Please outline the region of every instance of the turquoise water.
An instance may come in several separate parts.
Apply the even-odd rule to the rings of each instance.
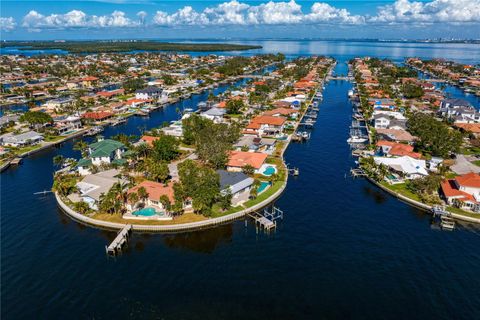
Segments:
[[[140,210],[138,210],[132,213],[133,215],[142,216],[152,216],[157,214],[157,213],[154,208],[144,208]]]
[[[270,182],[262,181],[260,185],[257,189],[257,193],[259,194],[264,191],[266,190],[266,188],[271,184],[269,183]]]
[[[271,166],[270,166],[268,167],[267,167],[263,173],[263,175],[267,176],[271,176],[271,175],[275,174],[276,170],[275,167]]]

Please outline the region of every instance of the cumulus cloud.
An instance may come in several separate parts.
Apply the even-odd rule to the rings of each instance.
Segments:
[[[302,7],[293,0],[286,2],[274,2],[272,1],[253,6],[233,0],[233,1],[222,3],[213,7],[208,7],[201,12],[195,11],[191,6],[186,6],[171,14],[158,10],[152,21],[158,25],[164,26],[181,25],[259,25],[263,24],[270,25],[294,24],[307,23],[329,23],[334,22],[355,24],[364,22],[364,18],[360,16],[353,16],[345,9],[338,9],[325,3],[314,3],[311,8],[310,13],[306,14],[302,12]]]
[[[16,24],[15,20],[13,17],[9,17],[3,18],[5,17],[0,17],[0,30],[3,31],[7,32],[11,31],[15,28]]]
[[[172,13],[157,10],[150,23],[159,26],[187,26],[266,25],[323,24],[348,25],[410,23],[414,24],[437,23],[480,23],[480,0],[435,0],[428,2],[418,2],[407,0],[398,0],[391,4],[379,7],[375,15],[354,15],[346,9],[336,7],[323,2],[316,2],[302,10],[302,6],[293,0],[281,2],[270,1],[252,5],[234,0],[211,6],[199,11],[195,10],[192,6],[185,6]],[[23,18],[22,26],[32,31],[37,31],[42,29],[132,27],[148,25],[146,19],[148,15],[146,11],[140,11],[136,13],[137,19],[132,20],[121,11],[115,11],[108,15],[89,15],[79,10],[75,10],[62,14],[43,15],[33,9]],[[12,30],[16,24],[14,18],[1,18],[2,30]]]
[[[82,11],[78,10],[73,10],[64,14],[51,14],[46,16],[41,14],[34,10],[31,10],[23,19],[22,26],[31,30],[46,29],[77,28],[95,28],[118,27],[134,27],[139,25],[139,22],[132,20],[126,16],[124,12],[120,11],[115,11],[108,15],[99,16],[86,14]]]
[[[371,22],[390,23],[434,23],[438,22],[455,23],[480,22],[480,0],[436,0],[429,2],[417,2],[406,0],[397,0],[394,4],[383,6],[379,8],[377,15],[367,19]]]

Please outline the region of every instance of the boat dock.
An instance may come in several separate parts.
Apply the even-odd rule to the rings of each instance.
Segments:
[[[261,212],[255,211],[247,214],[254,220],[256,226],[257,234],[259,230],[264,230],[268,232],[276,228],[278,219],[283,219],[283,211],[273,206],[270,212],[267,207]],[[245,220],[245,224],[247,225],[247,220]]]
[[[128,242],[130,236],[132,232],[132,226],[131,224],[127,224],[124,228],[119,231],[116,237],[111,243],[108,247],[106,245],[105,247],[107,255],[111,255],[114,256],[120,253],[121,253],[122,249]]]

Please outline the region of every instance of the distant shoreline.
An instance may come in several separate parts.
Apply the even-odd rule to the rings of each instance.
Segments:
[[[0,43],[0,48],[16,47],[19,50],[63,50],[73,54],[88,53],[122,53],[134,51],[160,51],[193,52],[231,51],[242,51],[263,48],[259,45],[230,44],[224,43],[180,43],[149,41],[109,41],[99,40],[97,41],[66,41],[62,42],[56,41],[6,41]]]

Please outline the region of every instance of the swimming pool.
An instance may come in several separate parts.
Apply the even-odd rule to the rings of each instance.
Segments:
[[[133,212],[132,214],[138,216],[153,216],[157,214],[156,210],[153,208],[144,208]]]
[[[260,185],[257,189],[257,193],[259,194],[264,191],[269,187],[270,183],[265,181],[261,181]]]
[[[276,168],[272,166],[267,166],[263,172],[261,173],[266,176],[270,176],[276,173]]]

